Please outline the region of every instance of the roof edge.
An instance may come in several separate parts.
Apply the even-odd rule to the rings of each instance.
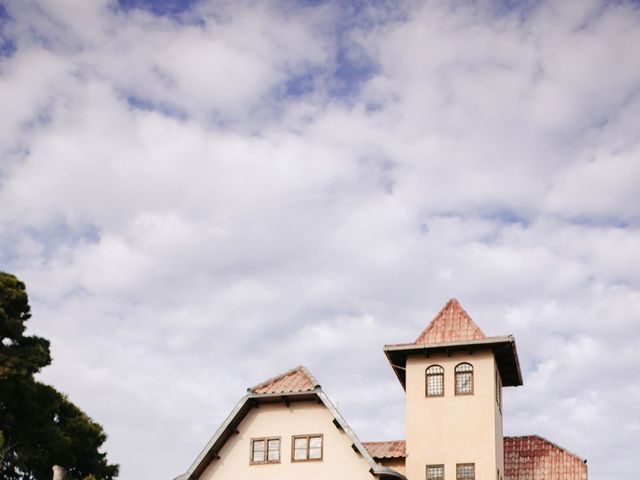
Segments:
[[[484,339],[468,340],[434,343],[429,344],[425,343],[415,343],[389,344],[384,346],[384,351],[421,350],[431,348],[443,348],[461,346],[480,345],[487,344],[489,345],[499,343],[515,343],[515,339],[513,335],[507,335],[505,336],[497,336],[487,337]]]
[[[385,345],[383,350],[395,374],[402,386],[406,390],[405,380],[406,360],[409,355],[432,351],[449,352],[453,350],[459,350],[485,348],[492,348],[498,362],[500,372],[503,377],[503,386],[518,386],[523,385],[522,373],[518,356],[515,339],[513,335],[488,337],[484,339],[437,343],[433,344],[413,344],[415,343]],[[505,374],[511,372],[507,377]],[[502,369],[511,366],[506,370]]]
[[[318,396],[326,407],[327,407],[343,430],[348,436],[357,450],[369,464],[374,475],[380,475],[391,476],[401,480],[406,480],[406,477],[398,472],[388,467],[384,467],[377,463],[362,444],[346,421],[331,402],[320,387],[316,392]]]
[[[222,435],[231,425],[238,416],[248,401],[250,397],[249,395],[245,395],[237,402],[235,406],[215,433],[186,472],[173,480],[191,480],[194,472],[206,458],[215,445],[217,441]]]

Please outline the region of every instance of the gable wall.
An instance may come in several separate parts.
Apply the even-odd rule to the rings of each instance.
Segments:
[[[324,405],[315,401],[291,402],[289,408],[282,403],[262,405],[251,410],[238,427],[239,433],[230,438],[219,453],[220,459],[212,461],[200,477],[201,480],[318,480],[330,478],[342,478],[352,480],[370,480],[374,478],[369,472],[369,464],[357,453],[352,449],[349,437],[332,423],[333,417]],[[291,462],[292,435],[324,434],[323,461],[298,462]],[[281,462],[276,464],[250,465],[250,440],[258,437],[281,437]]]

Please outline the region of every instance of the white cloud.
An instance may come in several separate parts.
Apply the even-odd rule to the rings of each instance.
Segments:
[[[113,2],[16,2],[8,6],[18,51],[0,62],[0,262],[27,282],[35,312],[30,329],[51,339],[55,361],[42,375],[107,428],[109,458],[122,464],[122,478],[165,477],[183,472],[247,386],[300,363],[308,365],[363,440],[403,437],[402,391],[382,354],[382,344],[413,340],[448,298],[456,295],[487,334],[516,334],[526,386],[505,393],[507,433],[540,433],[590,459],[591,475],[632,479],[639,420],[632,413],[639,393],[620,366],[639,362],[640,271],[637,184],[639,175],[637,118],[640,61],[630,46],[638,43],[640,14],[631,4],[602,5],[596,1],[548,3],[523,11],[497,12],[489,1],[452,8],[447,2],[402,3],[394,17],[372,7],[357,18],[338,3],[318,7],[282,6],[276,3],[202,2],[177,20],[136,9],[121,12]],[[370,57],[371,77],[354,79],[339,71],[338,49]],[[305,79],[313,89],[300,95],[287,92],[287,82]],[[347,99],[335,95],[335,84],[361,81]],[[621,425],[608,442],[601,440],[611,425]]]

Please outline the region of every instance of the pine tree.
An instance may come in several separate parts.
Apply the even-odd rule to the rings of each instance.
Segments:
[[[26,323],[31,315],[25,284],[11,274],[0,272],[0,478],[7,480],[46,480],[51,478],[51,467],[55,464],[66,467],[68,479],[94,478],[98,480],[110,480],[118,476],[118,466],[107,463],[106,454],[100,450],[107,437],[102,428],[57,390],[34,379],[34,374],[51,363],[49,343],[45,338],[25,335]]]

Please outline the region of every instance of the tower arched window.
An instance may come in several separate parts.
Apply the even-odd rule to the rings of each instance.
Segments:
[[[426,397],[443,396],[444,394],[444,369],[439,365],[430,365],[426,370]]]
[[[460,363],[455,368],[455,395],[472,395],[474,391],[473,366],[468,363]]]

